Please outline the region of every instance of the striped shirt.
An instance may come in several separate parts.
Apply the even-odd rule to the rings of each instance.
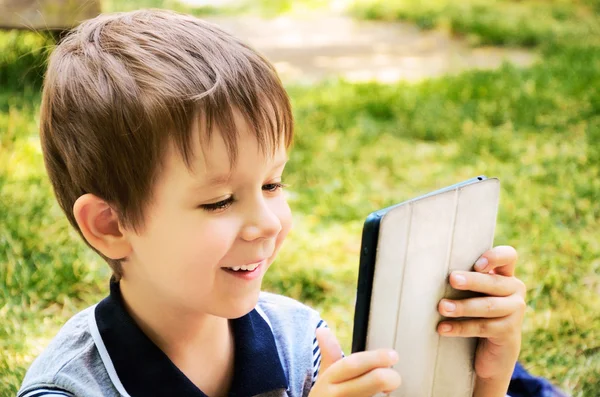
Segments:
[[[65,397],[73,396],[73,394],[63,389],[52,387],[45,387],[41,386],[30,391],[24,394],[19,395],[25,397]]]
[[[80,397],[153,396],[205,396],[138,327],[124,308],[118,283],[111,283],[111,295],[101,302],[77,314],[66,323],[49,345],[29,368],[19,392],[18,397],[53,397],[76,396]],[[292,299],[274,294],[261,292],[256,308],[245,316],[231,321],[235,348],[235,366],[229,396],[304,397],[308,395],[318,374],[320,363],[320,354],[315,336],[316,328],[326,326],[316,311]]]

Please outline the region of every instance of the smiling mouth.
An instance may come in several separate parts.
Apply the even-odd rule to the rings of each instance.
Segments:
[[[230,271],[239,272],[252,272],[258,268],[262,263],[266,261],[266,259],[262,259],[262,260],[252,263],[244,265],[228,267],[223,268]]]
[[[251,265],[246,265],[231,267],[227,267],[224,269],[235,271],[235,272],[242,271],[246,271],[250,272],[256,270],[254,269],[258,268],[261,262],[257,262],[259,263],[249,264]]]

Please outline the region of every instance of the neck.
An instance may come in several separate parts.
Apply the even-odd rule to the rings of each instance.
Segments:
[[[227,335],[229,330],[228,319],[197,311],[192,312],[181,307],[175,307],[172,303],[156,294],[144,290],[134,283],[124,278],[120,282],[120,288],[126,310],[145,334],[149,337],[164,351],[176,351],[182,349],[188,349],[192,346],[204,345],[208,347],[214,344],[216,336]]]
[[[204,392],[214,391],[208,395],[216,395],[215,390],[226,390],[233,373],[233,363],[234,347],[232,330],[228,319],[206,313],[194,312],[176,306],[163,297],[145,290],[133,282],[122,278],[120,282],[120,288],[124,303],[126,309],[139,327],[169,358],[184,374]]]

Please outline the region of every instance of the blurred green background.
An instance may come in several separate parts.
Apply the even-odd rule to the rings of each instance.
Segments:
[[[476,45],[527,46],[541,53],[541,60],[527,69],[506,64],[495,71],[468,71],[455,76],[432,79],[415,84],[350,83],[336,78],[310,85],[288,85],[297,121],[297,134],[286,176],[296,225],[265,281],[265,289],[292,296],[319,309],[349,353],[350,347],[361,228],[364,217],[373,210],[479,174],[498,177],[502,182],[502,196],[495,243],[514,245],[521,254],[517,274],[529,287],[521,360],[533,374],[546,377],[574,396],[600,396],[600,0],[486,0],[433,0],[407,1],[355,0],[346,8],[355,18],[410,21],[425,29],[443,29]],[[0,31],[0,396],[14,396],[29,364],[70,316],[107,294],[109,267],[87,249],[68,225],[53,196],[45,173],[37,134],[41,84],[46,56],[54,44],[50,37],[40,32]],[[125,10],[148,6],[173,8],[201,15],[257,12],[267,16],[325,9],[331,2],[314,0],[270,2],[266,0],[224,8],[186,6],[171,0],[122,1],[103,1],[104,11]]]

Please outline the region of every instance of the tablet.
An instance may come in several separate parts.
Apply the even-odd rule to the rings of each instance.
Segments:
[[[352,352],[382,348],[394,348],[401,358],[395,366],[403,378],[402,386],[391,395],[395,397],[471,397],[475,378],[473,364],[477,338],[453,338],[439,336],[436,325],[444,318],[436,311],[441,298],[461,299],[475,295],[471,292],[454,290],[448,283],[448,275],[455,270],[472,270],[474,262],[493,245],[500,187],[498,179],[479,176],[372,213],[367,218],[363,227],[353,333]]]

